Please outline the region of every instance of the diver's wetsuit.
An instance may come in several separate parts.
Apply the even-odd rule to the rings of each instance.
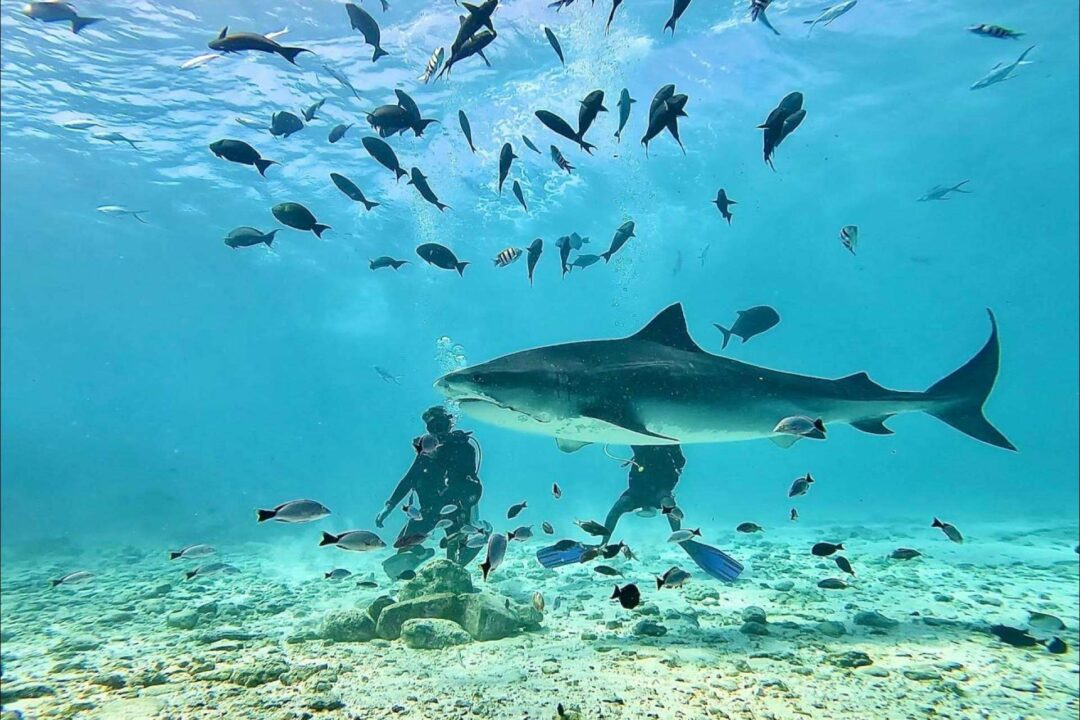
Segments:
[[[648,446],[632,446],[633,460],[629,463],[628,488],[616,501],[603,522],[609,533],[603,540],[608,541],[622,515],[640,509],[658,509],[663,504],[674,504],[673,492],[686,462],[679,445],[652,445]],[[681,528],[681,522],[669,514],[667,518],[673,531]]]
[[[412,466],[400,481],[386,504],[389,509],[398,506],[411,491],[416,493],[421,516],[419,520],[409,520],[399,534],[399,538],[414,534],[427,534],[444,517],[453,523],[445,529],[446,535],[452,535],[465,523],[475,521],[477,505],[482,494],[482,486],[477,474],[477,453],[469,438],[471,433],[459,430],[451,431],[435,435],[440,444],[430,453],[418,452]],[[459,564],[466,564],[478,554],[481,548],[469,548],[460,543],[451,543],[446,545],[447,557]],[[440,515],[440,509],[449,504],[458,505],[457,510],[445,516]],[[421,438],[416,438],[413,445],[418,445]]]

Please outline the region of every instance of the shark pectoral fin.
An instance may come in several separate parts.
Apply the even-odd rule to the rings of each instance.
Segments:
[[[582,416],[612,425],[624,430],[644,436],[674,443],[679,443],[678,439],[658,434],[648,429],[629,405],[621,408],[607,408],[586,410],[582,412]]]
[[[769,440],[778,446],[785,449],[789,448],[793,445],[800,439],[800,435],[790,434],[779,434],[775,435],[769,436]]]
[[[556,438],[558,449],[565,453],[571,453],[575,452],[592,443],[571,440],[560,438]]]
[[[867,418],[850,422],[851,426],[863,432],[878,435],[890,435],[894,432],[885,426],[884,422],[892,416],[889,415],[875,418]]]

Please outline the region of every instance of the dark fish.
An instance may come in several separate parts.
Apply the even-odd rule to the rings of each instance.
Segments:
[[[417,247],[416,252],[421,258],[430,264],[445,270],[455,270],[462,276],[465,268],[470,262],[460,262],[452,251],[444,246],[434,243],[425,243]]]
[[[840,570],[854,577],[855,573],[849,561],[843,556],[838,555],[834,557],[834,561]]]
[[[486,27],[489,31],[494,32],[494,27],[491,18],[498,5],[498,0],[486,0],[478,6],[467,2],[463,6],[467,14],[459,17],[459,28],[456,36],[451,46],[451,54],[455,53],[465,45],[481,28]]]
[[[556,240],[556,246],[560,252],[560,262],[562,275],[564,276],[569,270],[568,258],[572,248],[568,236],[562,236]]]
[[[514,540],[523,541],[530,538],[534,535],[530,526],[522,526],[507,534],[507,539],[512,541]]]
[[[733,216],[729,209],[731,205],[738,204],[726,196],[726,191],[722,188],[718,190],[716,199],[712,201],[718,208],[723,218],[730,224]]]
[[[631,97],[628,89],[625,88],[621,91],[619,100],[617,105],[619,110],[619,125],[617,130],[614,135],[617,140],[621,142],[621,134],[628,120],[632,104],[638,102]]]
[[[589,562],[600,556],[600,546],[587,546],[581,557],[579,562],[584,563]]]
[[[1067,653],[1069,649],[1067,643],[1058,637],[1054,637],[1046,643],[1045,647],[1048,652],[1052,654],[1063,654]]]
[[[799,516],[798,512],[796,508],[791,508],[790,513],[790,520],[793,521],[797,521],[799,517]]]
[[[74,6],[69,3],[56,0],[27,3],[19,12],[30,18],[44,23],[61,22],[70,22],[72,33],[77,34],[86,27],[94,23],[101,21],[105,18],[79,16]]]
[[[565,64],[564,57],[561,46],[557,38],[551,29],[545,26],[544,28],[544,32],[549,43],[556,53],[559,58],[561,63]]]
[[[714,323],[714,326],[724,335],[722,350],[726,347],[732,335],[740,337],[744,343],[753,337],[770,329],[779,323],[780,317],[774,309],[768,306],[757,306],[737,312],[737,319],[730,329]]]
[[[282,224],[303,231],[310,231],[320,238],[325,230],[332,228],[328,225],[319,223],[311,212],[305,207],[299,203],[287,202],[274,205],[271,212]]]
[[[274,164],[280,164],[275,161],[265,159],[251,146],[243,141],[228,139],[224,139],[213,142],[209,147],[214,155],[235,163],[254,166],[265,178],[265,169]]]
[[[459,49],[452,49],[451,55],[447,60],[439,74],[439,78],[444,74],[448,76],[453,65],[473,55],[479,55],[490,68],[490,64],[483,51],[497,36],[494,31],[484,30],[466,40]]]
[[[240,52],[249,50],[277,54],[293,64],[300,53],[312,52],[304,48],[284,46],[260,34],[246,32],[229,34],[227,25],[220,31],[219,36],[207,44],[210,49],[226,53]]]
[[[383,105],[378,107],[373,111],[367,114],[369,124],[384,138],[402,133],[411,128],[410,116],[407,110],[399,105]]]
[[[804,112],[785,127],[787,121],[802,110],[803,98],[802,93],[796,91],[785,96],[777,107],[771,111],[765,122],[757,127],[763,130],[763,151],[765,162],[773,168],[772,155],[783,139],[795,129],[805,116]]]
[[[836,589],[840,590],[845,589],[849,586],[844,580],[837,578],[827,578],[817,582],[817,587],[824,589]]]
[[[522,249],[514,247],[509,247],[499,252],[493,260],[494,265],[497,267],[506,267],[519,259],[522,254]]]
[[[280,111],[272,114],[269,132],[276,137],[288,137],[304,128],[304,124],[300,117],[288,111]]]
[[[636,584],[631,583],[626,585],[621,588],[616,585],[610,599],[617,599],[623,608],[631,610],[639,605],[641,599],[640,592]]]
[[[441,202],[432,190],[427,182],[427,178],[422,173],[418,167],[412,167],[410,179],[407,184],[411,184],[416,188],[423,199],[437,207],[440,212],[451,207]]]
[[[333,182],[346,196],[355,201],[362,203],[365,207],[369,211],[381,203],[367,200],[361,189],[345,176],[331,172],[330,177]]]
[[[921,556],[920,552],[916,550],[908,548],[897,548],[890,554],[890,558],[901,560],[909,560]]]
[[[805,495],[809,490],[810,486],[815,482],[809,472],[805,477],[801,477],[794,480],[789,490],[788,497],[795,497]]]
[[[570,268],[575,268],[584,269],[595,264],[601,260],[601,256],[594,254],[579,254],[569,265]]]
[[[931,527],[940,528],[949,540],[955,543],[963,543],[963,537],[958,529],[953,525],[947,522],[943,522],[934,517]]]
[[[581,544],[576,541],[568,539],[564,539],[555,543],[552,547],[555,551],[564,551],[571,548],[576,547]]]
[[[234,249],[241,247],[249,247],[261,244],[265,244],[268,247],[272,246],[273,241],[278,230],[276,229],[265,234],[255,228],[243,226],[235,229],[229,232],[224,241],[226,245]]]
[[[517,156],[513,153],[513,149],[510,143],[505,143],[500,150],[499,163],[499,178],[498,185],[499,193],[501,194],[503,184],[508,174],[513,161]]]
[[[397,575],[396,580],[407,581],[414,579],[416,576],[416,572],[410,569],[406,569]]]
[[[544,533],[550,535],[554,534],[554,530],[550,523],[544,521],[541,526]]]
[[[528,212],[528,206],[523,196],[523,192],[519,182],[520,181],[514,180],[512,187],[512,192],[525,211]]]
[[[370,589],[379,587],[377,582],[370,580],[362,580],[357,583],[358,587]]]
[[[820,557],[827,557],[840,550],[844,550],[844,547],[842,543],[834,544],[823,542],[819,542],[814,545],[811,551],[813,555]]]
[[[417,137],[422,136],[424,131],[430,124],[439,122],[439,120],[422,118],[419,108],[415,101],[406,93],[399,89],[395,89],[395,96],[397,97],[398,105],[406,112],[408,120],[409,126]]]
[[[406,171],[402,169],[394,151],[386,142],[378,138],[368,136],[362,139],[362,144],[372,157],[385,167],[395,173],[396,177],[399,179],[408,175]]]
[[[324,574],[324,578],[330,580],[335,580],[333,581],[341,580],[352,575],[352,574],[349,570],[342,568],[338,568]]]
[[[1040,641],[1024,630],[1004,625],[992,625],[989,632],[1005,643],[1015,647],[1031,647],[1040,644]]]
[[[335,143],[343,138],[347,132],[352,127],[352,123],[348,124],[339,124],[332,129],[329,134],[328,139],[331,144]]]
[[[772,0],[751,0],[751,17],[752,21],[759,21],[776,35],[781,35],[771,24],[765,14],[767,7],[771,4]]]
[[[660,89],[651,104],[648,127],[641,141],[645,148],[648,155],[648,143],[666,129],[671,134],[685,154],[685,149],[682,144],[678,127],[678,118],[686,116],[685,106],[688,101],[688,96],[684,94],[674,94],[674,85],[667,85]]]
[[[662,575],[656,578],[657,591],[665,587],[672,589],[678,588],[684,585],[690,578],[690,574],[677,566],[673,566]]]
[[[635,227],[634,221],[627,221],[616,230],[608,250],[601,254],[605,262],[609,262],[612,256],[620,250],[630,238],[635,237],[634,231]]]
[[[507,519],[512,519],[518,516],[527,506],[527,500],[522,502],[514,505],[509,508],[506,515]]]
[[[539,154],[543,154],[542,153],[537,146],[526,136],[522,134],[522,139],[525,145],[531,150]]]
[[[552,159],[560,169],[565,170],[569,175],[574,168],[565,158],[556,146],[552,145],[550,147],[550,152]]]
[[[582,521],[578,520],[574,523],[579,526],[582,530],[588,534],[596,536],[606,536],[610,534],[610,531],[603,525],[591,520]]]
[[[1018,32],[998,25],[978,24],[966,28],[971,32],[978,35],[1002,39],[1017,39],[1026,33]],[[43,3],[33,3],[37,5]]]
[[[322,107],[325,102],[325,98],[324,97],[301,111],[305,122],[311,122],[316,116],[317,111]]]
[[[601,556],[605,559],[610,559],[618,555],[625,545],[621,541],[617,544],[610,544],[601,548]]]
[[[507,544],[507,540],[506,536],[500,533],[492,533],[488,540],[486,557],[481,566],[484,581],[486,582],[489,576],[501,563],[505,556]]]
[[[345,5],[352,29],[359,31],[364,37],[366,44],[373,46],[374,50],[372,61],[376,61],[381,57],[389,54],[380,47],[381,33],[379,26],[375,19],[360,7],[352,3],[346,3]]]
[[[598,565],[593,568],[596,573],[608,576],[618,576],[622,574],[616,569],[606,565]]]
[[[325,506],[315,501],[307,499],[300,499],[283,503],[270,510],[261,509],[257,510],[257,522],[263,522],[270,520],[288,523],[303,523],[318,520],[329,515],[331,511]]]
[[[581,101],[578,116],[578,129],[577,133],[580,138],[584,138],[585,134],[591,126],[599,112],[607,112],[607,108],[603,107],[604,92],[601,90],[595,90],[591,92]]]
[[[553,483],[552,490],[553,497],[556,499],[560,499],[562,495],[561,489],[557,483]]]
[[[740,524],[736,527],[736,531],[742,533],[754,533],[763,532],[763,528],[755,523],[751,522],[745,522]]]
[[[614,18],[617,8],[622,4],[623,0],[612,0],[612,5],[605,27],[605,33],[607,33]]]
[[[410,263],[406,260],[397,260],[388,256],[381,256],[369,261],[369,266],[370,270],[376,270],[389,267],[398,270],[402,265]]]
[[[391,383],[400,385],[400,376],[395,376],[389,371],[379,366],[373,366],[373,369],[385,383]],[[403,264],[408,261],[396,261],[400,264]]]
[[[545,110],[540,110],[535,112],[536,117],[547,127],[554,132],[578,144],[582,150],[590,155],[595,146],[585,141],[567,122],[557,115]]]
[[[527,250],[527,267],[530,286],[533,284],[533,276],[535,268],[543,252],[543,242],[541,238],[536,238],[529,246]]]
[[[672,14],[665,24],[663,30],[671,29],[673,36],[677,25],[677,23],[690,4],[691,0],[674,0]]]
[[[473,143],[471,128],[468,118],[463,110],[459,110],[459,122],[463,133],[467,141],[471,151],[475,154],[476,150]]]
[[[421,544],[427,539],[427,534],[423,533],[412,533],[396,539],[392,547],[398,549],[402,549]]]

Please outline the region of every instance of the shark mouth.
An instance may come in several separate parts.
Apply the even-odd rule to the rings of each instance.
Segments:
[[[552,421],[540,418],[509,405],[498,402],[490,398],[480,395],[464,395],[451,398],[452,402],[457,403],[461,408],[470,404],[477,405],[488,405],[520,415],[538,423],[546,424]]]

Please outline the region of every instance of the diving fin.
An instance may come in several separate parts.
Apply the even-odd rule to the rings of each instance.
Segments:
[[[542,548],[536,552],[537,559],[542,566],[549,569],[560,567],[566,565],[580,563],[586,551],[586,546],[579,542],[562,541],[553,545]]]
[[[691,540],[679,543],[693,561],[707,574],[716,579],[728,582],[734,581],[743,570],[743,565],[719,549]]]

